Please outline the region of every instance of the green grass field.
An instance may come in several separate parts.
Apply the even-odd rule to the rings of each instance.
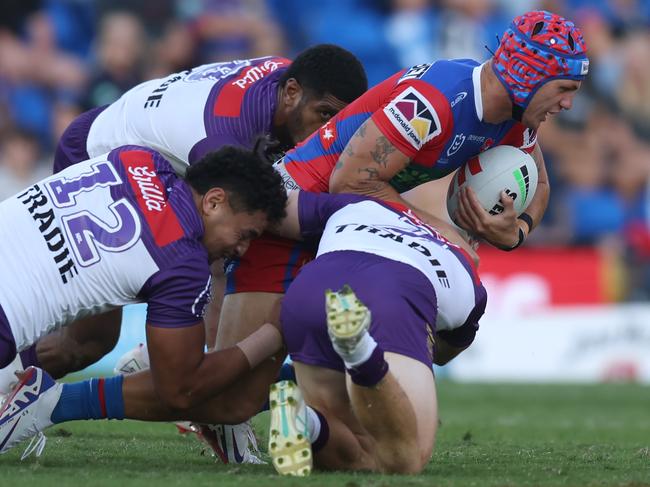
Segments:
[[[0,457],[0,486],[122,486],[126,485],[191,486],[339,486],[343,487],[390,486],[650,486],[650,388],[634,385],[567,386],[529,385],[475,385],[444,383],[439,386],[441,426],[433,459],[421,475],[408,477],[363,474],[315,473],[304,479],[278,477],[271,466],[223,466],[208,455],[196,440],[176,434],[172,425],[134,422],[72,422],[49,430],[49,440],[42,458],[20,461],[21,448]],[[259,435],[264,445],[266,419],[263,415],[256,420]]]

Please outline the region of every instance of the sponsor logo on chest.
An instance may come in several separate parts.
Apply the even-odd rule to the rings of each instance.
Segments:
[[[427,98],[421,93],[413,87],[409,87],[388,104],[384,109],[384,113],[393,125],[404,137],[408,143],[418,150],[425,144],[441,133],[441,124],[437,113]]]
[[[145,208],[149,211],[162,212],[166,205],[165,191],[161,186],[157,173],[151,169],[145,166],[133,166],[128,167],[129,179],[135,183],[139,189],[140,194]]]
[[[172,206],[168,204],[169,193],[158,176],[151,152],[132,150],[120,153],[120,160],[126,171],[130,186],[135,194],[137,203],[143,213],[157,245],[162,247],[183,237],[184,231]]]

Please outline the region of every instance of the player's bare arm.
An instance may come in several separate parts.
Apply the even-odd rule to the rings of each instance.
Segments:
[[[204,354],[205,333],[203,322],[199,322],[194,326],[182,328],[168,328],[147,325],[147,339],[151,366],[150,371],[154,385],[160,399],[170,408],[183,410],[193,407],[208,398],[216,395],[245,373],[281,349],[282,339],[279,330],[271,324],[265,325],[249,337],[233,347]],[[125,406],[129,398],[125,397]]]
[[[330,193],[357,193],[370,196],[389,201],[397,201],[407,205],[400,195],[389,183],[390,179],[410,163],[410,159],[393,145],[383,134],[372,119],[368,119],[359,128],[347,144],[336,165],[330,178]]]
[[[524,239],[534,227],[539,223],[547,207],[550,191],[550,187],[542,153],[538,143],[531,154],[537,166],[538,172],[538,185],[534,196],[526,211],[533,223],[531,229],[527,222],[517,217],[512,200],[504,191],[501,196],[501,202],[504,208],[503,212],[497,215],[492,215],[483,209],[475,194],[471,188],[462,188],[459,196],[459,206],[456,220],[461,227],[482,238],[499,248],[508,249],[515,247],[519,241],[519,231],[523,231]]]

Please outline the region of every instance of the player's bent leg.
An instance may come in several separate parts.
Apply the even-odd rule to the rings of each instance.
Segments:
[[[216,349],[223,349],[234,345],[255,331],[266,322],[279,322],[280,305],[283,295],[278,293],[252,292],[225,295],[223,302],[217,335]],[[266,401],[269,384],[274,381],[282,364],[278,357],[275,361],[268,360],[258,366],[247,376],[246,380],[234,385],[232,389],[235,394],[248,398],[241,406],[242,415],[249,418],[258,413]]]
[[[279,293],[257,292],[242,292],[226,295],[223,301],[216,343],[218,348],[226,348],[235,344],[258,329],[265,322],[275,321],[279,320],[280,304],[283,294]]]
[[[392,473],[419,473],[429,461],[433,450],[438,421],[436,390],[432,371],[422,363],[404,355],[385,353],[385,359],[389,366],[389,373],[375,387],[367,387],[358,385],[349,380],[348,385],[355,415],[361,424],[373,439],[374,450],[373,454],[381,471]]]
[[[98,315],[80,319],[41,338],[36,345],[36,356],[38,360],[38,365],[45,370],[54,378],[59,378],[69,373],[78,371],[96,362],[113,349],[118,342],[122,318],[122,309],[120,308]]]
[[[436,408],[430,344],[431,325],[436,319],[436,299],[431,283],[421,274],[409,266],[377,256],[352,252],[328,253],[304,267],[283,301],[282,312],[283,331],[288,350],[295,363],[299,383],[308,404],[323,415],[330,426],[330,437],[322,451],[313,453],[317,466],[332,469],[362,469],[393,472],[415,472],[421,470],[431,453],[436,423]],[[411,385],[402,385],[401,358],[394,359],[384,351],[405,357],[406,363],[416,364],[416,385],[424,383],[423,399],[411,392]],[[326,289],[340,289],[350,283],[360,299],[350,291],[331,293],[326,312]],[[396,376],[391,372],[385,357],[396,363]],[[344,379],[346,373],[354,383],[347,388]],[[391,451],[392,445],[400,445],[399,452]]]
[[[226,286],[226,277],[224,271],[224,263],[222,259],[211,264],[211,272],[212,276],[211,287],[211,299],[206,308],[204,316],[204,321],[206,333],[206,346],[210,349],[214,348],[217,338],[217,334],[221,312],[222,303],[224,298],[224,293]]]
[[[320,469],[329,470],[349,470],[372,471],[379,470],[372,454],[372,439],[360,423],[354,414],[346,386],[345,374],[339,371],[307,364],[295,362],[296,373],[306,404],[314,410],[321,414],[324,419],[321,429],[327,429],[327,434],[321,434],[319,439],[312,436],[312,446],[315,466]]]
[[[371,312],[356,296],[347,285],[339,291],[326,291],[326,302],[328,333],[334,348],[344,362],[348,371],[348,390],[355,416],[374,441],[372,453],[380,470],[389,473],[416,473],[422,470],[432,451],[437,412],[431,367],[415,359],[395,353],[384,353],[380,346],[368,332],[371,320]],[[410,380],[415,380],[416,387],[407,387]],[[375,322],[382,318],[376,317]]]

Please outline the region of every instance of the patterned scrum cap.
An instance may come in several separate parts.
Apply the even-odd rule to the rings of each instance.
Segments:
[[[513,117],[518,120],[537,90],[548,81],[555,79],[564,79],[583,80],[588,73],[589,61],[586,55],[586,46],[581,30],[574,23],[556,14],[545,11],[531,11],[515,18],[504,34],[494,56],[492,65],[495,73],[508,92],[513,103]]]

